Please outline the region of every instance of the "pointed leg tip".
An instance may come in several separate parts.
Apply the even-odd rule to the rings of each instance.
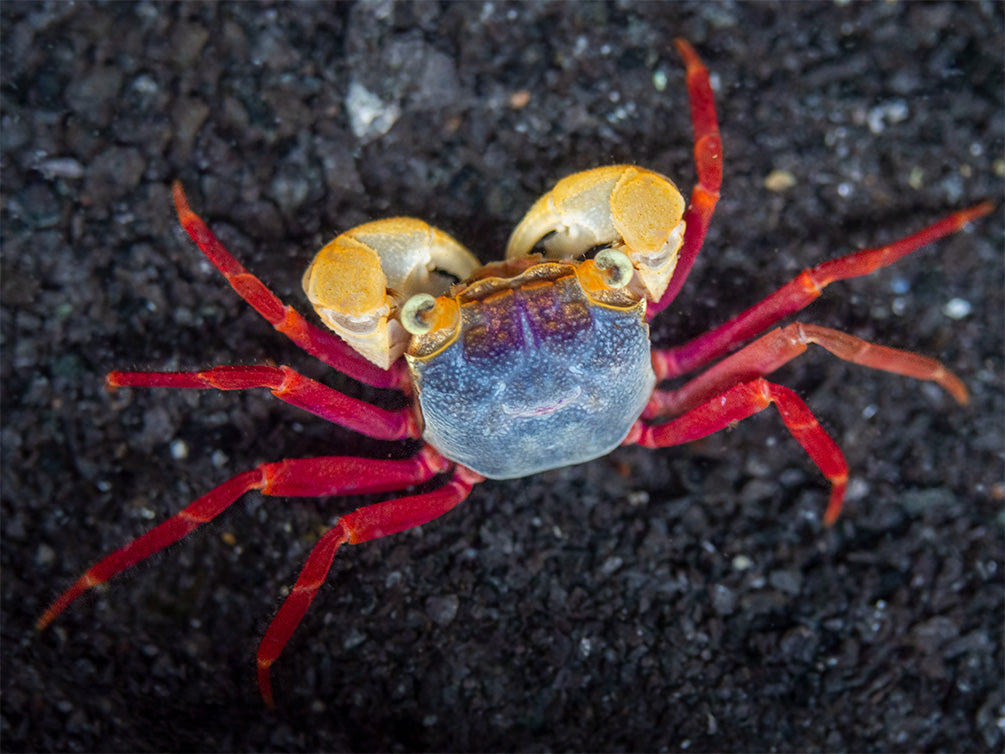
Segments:
[[[270,670],[271,662],[259,660],[258,665],[258,682],[260,694],[264,703],[270,710],[275,709],[275,703],[271,685]]]
[[[840,516],[843,505],[843,500],[839,498],[837,501],[832,498],[828,505],[823,518],[823,524],[825,528],[830,529],[832,528]]]
[[[96,579],[89,570],[49,605],[45,611],[37,620],[35,625],[37,630],[43,630],[71,604],[81,594],[97,584],[102,583],[100,579]]]
[[[193,214],[187,200],[182,184],[180,180],[176,180],[172,182],[172,194],[177,213],[182,224],[185,225],[188,218],[192,217]]]
[[[843,507],[843,501],[847,486],[847,475],[843,474],[839,476],[831,478],[832,490],[828,505],[824,515],[823,522],[825,528],[829,529],[833,527],[839,517]]]
[[[995,206],[991,200],[984,200],[973,208],[974,217],[979,217],[984,216],[992,212]]]
[[[694,67],[702,65],[699,57],[693,46],[687,40],[682,37],[677,37],[672,41],[678,53],[684,61],[687,68],[691,69]]]
[[[950,394],[960,406],[967,406],[970,402],[969,392],[963,383],[953,375],[953,379],[943,386]]]
[[[993,202],[989,200],[985,200],[969,208],[962,210],[957,213],[958,227],[962,228],[969,223],[974,221],[989,214],[994,210],[995,206]]]
[[[693,52],[693,47],[687,39],[681,36],[673,38],[673,43],[678,52],[679,52],[683,55],[687,52]]]
[[[35,629],[40,632],[46,629],[55,617],[56,613],[54,612],[52,607],[50,607],[36,620]]]

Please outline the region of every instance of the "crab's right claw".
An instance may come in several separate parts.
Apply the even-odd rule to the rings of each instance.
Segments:
[[[400,307],[414,294],[425,293],[435,296],[445,293],[452,283],[467,278],[479,265],[478,260],[465,248],[445,233],[417,219],[404,217],[376,221],[359,226],[338,236],[318,253],[303,277],[303,286],[311,303],[324,323],[358,352],[379,367],[386,369],[403,353],[411,337],[398,320]]]
[[[511,260],[527,254],[540,242],[548,259],[571,259],[596,247],[611,247],[624,251],[636,269],[639,292],[650,300],[659,300],[671,278],[683,240],[685,225],[683,218],[687,203],[673,182],[658,173],[630,165],[614,165],[573,174],[560,181],[534,204],[511,235],[505,257]]]

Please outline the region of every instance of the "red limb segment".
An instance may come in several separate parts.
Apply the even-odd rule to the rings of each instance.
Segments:
[[[806,307],[820,295],[823,288],[832,282],[867,275],[890,264],[928,244],[958,231],[971,221],[987,214],[993,209],[993,205],[986,201],[967,209],[956,212],[913,234],[889,244],[864,250],[825,262],[803,272],[760,302],[716,329],[675,348],[653,351],[654,369],[659,379],[666,379],[695,370],[788,316]]]
[[[357,544],[419,526],[446,513],[466,498],[475,484],[483,480],[481,476],[462,466],[457,466],[452,477],[444,487],[428,493],[386,501],[361,508],[340,518],[334,527],[324,534],[310,554],[296,582],[269,626],[259,646],[257,659],[260,693],[268,706],[274,706],[274,701],[269,670],[291,637],[326,578],[338,548],[344,544]]]
[[[722,145],[708,71],[691,45],[685,40],[677,38],[674,43],[686,66],[686,78],[694,139],[694,155],[699,183],[693,189],[690,203],[684,217],[686,225],[684,239],[675,270],[668,286],[660,301],[649,305],[646,316],[650,319],[664,309],[679,293],[692,267],[706,235],[717,202],[722,180]]]
[[[222,245],[202,220],[190,208],[180,182],[176,181],[172,187],[174,200],[181,225],[207,258],[224,276],[237,293],[279,331],[288,337],[301,348],[354,379],[376,387],[393,388],[407,390],[409,385],[405,368],[400,364],[395,364],[388,370],[382,370],[357,353],[337,336],[308,323],[297,311],[286,305],[267,288],[260,280],[245,269]]]
[[[381,492],[402,489],[428,480],[448,467],[448,462],[428,447],[410,460],[384,461],[350,457],[324,457],[286,460],[264,464],[238,475],[218,486],[154,528],[92,566],[74,584],[55,600],[37,621],[37,629],[42,630],[82,593],[165,548],[216,517],[248,491],[259,490],[265,495],[282,496],[325,496]]]
[[[847,464],[839,447],[820,425],[805,403],[791,389],[758,378],[748,382],[739,384],[710,399],[679,417],[662,424],[648,424],[637,421],[623,444],[637,444],[650,448],[661,448],[687,443],[717,432],[766,408],[769,404],[774,403],[787,429],[808,454],[832,485],[831,496],[823,519],[825,526],[831,526],[839,516],[847,483],[848,473]]]
[[[237,390],[268,387],[273,394],[285,402],[303,409],[331,422],[374,438],[388,440],[415,438],[422,434],[411,408],[388,411],[351,397],[304,376],[284,365],[279,367],[265,366],[218,366],[208,370],[192,372],[110,372],[106,378],[106,386],[112,389],[119,387],[156,387]]]
[[[675,390],[656,390],[643,413],[643,418],[678,416],[721,393],[734,385],[767,375],[804,352],[808,343],[815,343],[842,360],[879,370],[937,383],[962,405],[968,403],[968,393],[962,382],[938,361],[915,353],[873,344],[843,332],[810,324],[794,323],[765,334],[744,348],[721,361]]]

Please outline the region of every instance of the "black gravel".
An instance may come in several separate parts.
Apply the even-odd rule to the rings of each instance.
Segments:
[[[1003,316],[1003,7],[1000,3],[726,4],[50,4],[7,1],[0,6],[2,29],[2,746],[5,751],[520,750],[996,750],[1003,750]],[[399,445],[364,441],[265,395],[102,389],[110,368],[187,369],[222,363],[285,363],[390,407],[393,395],[360,391],[301,354],[238,300],[177,227],[168,192],[171,179],[183,179],[193,203],[242,261],[288,301],[305,307],[298,279],[316,249],[339,230],[387,214],[414,214],[445,228],[490,261],[531,201],[569,171],[629,160],[693,181],[682,67],[669,42],[687,36],[713,71],[726,154],[723,202],[686,291],[653,327],[656,341],[667,345],[706,330],[817,261],[910,232],[947,212],[990,196],[1000,208],[967,230],[873,277],[835,285],[801,318],[940,358],[966,381],[973,401],[962,409],[936,388],[809,353],[776,375],[802,395],[845,450],[854,475],[845,515],[831,532],[819,525],[828,487],[771,411],[699,444],[654,453],[632,447],[586,465],[478,487],[464,506],[419,530],[341,552],[327,584],[274,670],[279,709],[264,709],[254,681],[256,643],[321,530],[363,500],[287,500],[248,495],[216,523],[73,606],[44,634],[32,627],[45,605],[95,560],[238,471],[267,460],[327,453],[402,454]],[[366,91],[386,104],[376,121],[366,122]],[[791,188],[766,190],[772,171],[788,171]]]

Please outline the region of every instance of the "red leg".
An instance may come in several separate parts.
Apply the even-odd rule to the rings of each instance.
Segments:
[[[824,518],[824,525],[831,526],[840,513],[848,475],[847,465],[841,450],[821,426],[803,401],[790,389],[759,379],[736,385],[667,423],[652,425],[637,421],[624,442],[651,448],[660,448],[687,443],[719,431],[764,409],[771,403],[775,404],[787,429],[805,450],[833,487]]]
[[[173,183],[173,195],[180,223],[192,239],[211,262],[226,278],[235,291],[278,330],[306,351],[351,377],[372,386],[405,389],[409,387],[406,371],[402,364],[396,363],[388,370],[382,370],[357,353],[337,336],[308,323],[300,314],[277,298],[260,280],[245,269],[220,243],[202,220],[190,209],[180,182]]]
[[[810,324],[795,323],[765,334],[744,348],[721,361],[675,390],[656,390],[643,413],[644,418],[678,416],[721,393],[734,385],[767,375],[804,352],[808,343],[815,343],[843,360],[871,368],[938,383],[962,405],[968,402],[967,390],[961,381],[938,361],[915,353],[876,345],[839,331]]]
[[[218,366],[208,370],[193,372],[110,372],[106,378],[108,388],[128,387],[213,388],[221,390],[239,390],[263,387],[269,388],[274,395],[285,402],[303,409],[331,422],[378,439],[392,440],[420,437],[421,430],[411,409],[406,408],[395,411],[387,411],[346,395],[302,375],[287,366]]]
[[[692,192],[690,204],[685,214],[685,236],[675,270],[668,286],[660,301],[649,305],[647,315],[650,319],[664,309],[679,293],[692,267],[706,235],[717,202],[722,180],[722,146],[708,71],[693,48],[687,41],[677,38],[674,43],[686,66],[691,116],[695,144],[694,152],[698,181]]]
[[[721,326],[678,347],[653,352],[654,368],[660,380],[692,371],[715,359],[749,338],[763,331],[787,316],[804,308],[819,296],[823,288],[832,282],[866,275],[890,264],[928,244],[960,230],[969,222],[990,212],[994,205],[986,201],[968,209],[959,211],[911,235],[887,245],[868,249],[825,262],[802,273],[760,302]]]
[[[56,599],[37,621],[37,629],[42,630],[79,595],[179,540],[201,525],[210,521],[225,510],[243,494],[256,489],[268,496],[324,496],[381,492],[401,489],[426,481],[447,468],[448,463],[427,445],[422,452],[410,459],[399,461],[384,461],[350,457],[325,457],[287,460],[264,464],[236,476],[196,500],[167,520],[92,566],[68,589]]]
[[[327,576],[337,550],[344,544],[356,544],[419,526],[446,513],[467,497],[473,485],[484,478],[462,466],[457,466],[451,479],[444,487],[428,493],[386,501],[361,508],[340,518],[334,527],[325,533],[311,552],[295,584],[270,624],[259,646],[257,661],[260,692],[267,705],[274,706],[269,668],[279,656],[308,609]]]

